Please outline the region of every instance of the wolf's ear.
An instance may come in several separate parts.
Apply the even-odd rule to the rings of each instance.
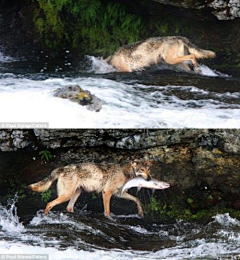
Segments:
[[[136,168],[138,164],[137,160],[135,160],[131,162],[131,166],[134,168]]]

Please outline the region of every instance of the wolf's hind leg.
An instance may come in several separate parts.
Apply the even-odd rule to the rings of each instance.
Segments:
[[[125,192],[121,195],[117,195],[118,197],[129,200],[134,201],[136,203],[138,211],[138,213],[142,218],[144,215],[143,211],[140,200],[137,198],[131,195],[126,192]]]
[[[73,179],[63,178],[59,178],[57,185],[58,191],[58,198],[48,203],[44,211],[44,214],[47,215],[48,213],[53,207],[69,200],[73,197],[77,189],[77,188],[73,183]]]
[[[185,61],[190,61],[194,64],[193,65],[195,68],[198,67],[198,62],[197,64],[196,56],[193,54],[189,54],[191,55],[187,55],[178,57],[173,57],[173,56],[171,57],[170,55],[165,58],[165,62],[169,63],[169,64],[173,65],[181,63]]]
[[[73,197],[78,187],[77,180],[77,176],[73,174],[71,176],[67,175],[68,176],[60,176],[58,180],[57,186],[58,194],[58,198],[48,203],[45,209],[44,214],[46,215],[53,207],[69,200]]]
[[[74,205],[76,202],[81,193],[82,189],[81,191],[81,188],[78,188],[74,194],[71,198],[68,204],[66,209],[68,210],[66,211],[73,213],[74,211]]]
[[[69,192],[61,195],[56,199],[48,203],[44,211],[44,214],[47,215],[50,210],[55,206],[67,201],[73,196],[73,192]]]
[[[112,191],[110,190],[104,190],[102,193],[103,197],[104,211],[104,213],[105,217],[109,218],[111,219],[110,213],[111,215],[110,208],[110,202],[112,195]]]

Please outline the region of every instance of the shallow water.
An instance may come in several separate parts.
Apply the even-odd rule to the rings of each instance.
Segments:
[[[119,73],[99,58],[91,57],[86,57],[74,65],[69,59],[66,52],[66,57],[58,60],[52,60],[47,56],[32,61],[26,60],[16,60],[12,57],[5,56],[0,51],[0,109],[5,112],[0,114],[0,122],[47,122],[51,128],[131,128],[180,128],[184,127],[209,128],[240,128],[240,79],[214,70],[204,65],[200,66],[201,74],[181,72],[162,65],[144,71],[132,73]],[[70,84],[78,84],[84,89],[88,90],[104,101],[103,107],[100,112],[93,112],[84,107],[70,101],[54,97],[54,91],[59,88]]]
[[[230,217],[228,213],[215,216],[209,223],[189,223],[181,220],[177,220],[172,224],[147,223],[139,219],[134,215],[123,215],[117,216],[117,222],[112,222],[104,218],[102,214],[93,214],[85,210],[79,210],[74,214],[69,214],[56,211],[52,211],[48,216],[44,216],[42,209],[34,214],[34,216],[24,215],[20,217],[25,223],[21,223],[17,214],[16,204],[16,198],[6,206],[0,205],[0,250],[1,254],[48,254],[50,259],[66,259],[70,260],[81,259],[105,259],[127,260],[134,259],[140,260],[147,259],[170,259],[174,260],[187,259],[240,259],[240,221]]]

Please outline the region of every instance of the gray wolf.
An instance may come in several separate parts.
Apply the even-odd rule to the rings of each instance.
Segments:
[[[68,165],[64,167],[58,168],[52,171],[50,176],[47,177],[43,180],[33,184],[29,185],[29,187],[32,191],[41,192],[48,190],[54,181],[58,179],[57,186],[58,198],[48,203],[44,211],[45,215],[55,206],[64,202],[69,201],[67,208],[67,212],[74,212],[74,205],[83,190],[89,192],[102,192],[104,209],[104,215],[108,218],[112,219],[110,209],[110,200],[112,195],[136,202],[139,216],[143,216],[143,210],[139,199],[125,192],[121,193],[121,189],[126,182],[136,177],[140,176],[146,180],[151,180],[150,170],[149,168],[153,162],[145,160],[136,160],[123,164],[108,164],[104,163],[98,164],[92,162],[86,163]]]
[[[201,49],[197,47],[186,38],[179,36],[169,36],[165,37],[161,37],[149,38],[149,39],[120,47],[114,54],[106,59],[107,62],[122,72],[129,72],[141,70],[149,66],[159,64],[160,62],[164,62],[171,65],[183,64],[183,65],[186,70],[190,70],[190,67],[185,62],[191,61],[195,70],[198,66],[197,59],[213,58],[217,55],[213,52],[208,50]]]

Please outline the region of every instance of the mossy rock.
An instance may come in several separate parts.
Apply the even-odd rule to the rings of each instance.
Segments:
[[[92,111],[96,111],[97,112],[101,110],[103,102],[97,97],[94,95],[89,92],[91,91],[83,90],[80,86],[76,85],[69,85],[71,86],[66,86],[62,88],[57,89],[54,94],[55,97],[59,97],[64,99],[68,99],[83,106],[87,106],[87,110],[88,109]]]

